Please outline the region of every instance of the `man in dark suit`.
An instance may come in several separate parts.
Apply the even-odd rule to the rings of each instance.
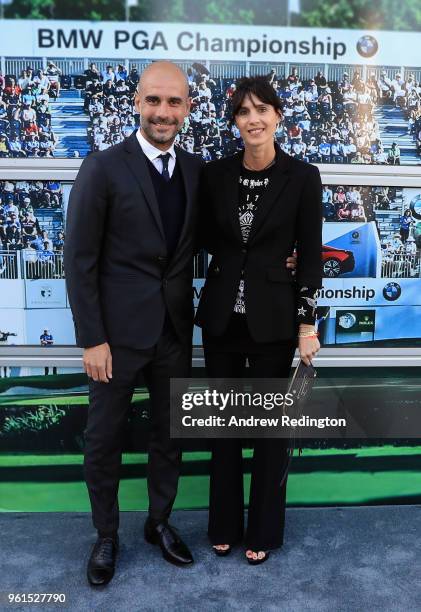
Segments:
[[[202,160],[174,146],[174,140],[190,109],[188,82],[183,72],[171,62],[155,62],[142,73],[135,95],[135,105],[140,115],[142,127],[125,141],[104,151],[91,154],[84,160],[72,189],[69,201],[65,250],[65,264],[68,294],[74,320],[77,345],[84,348],[84,365],[89,378],[89,406],[85,440],[85,476],[90,498],[94,525],[99,534],[88,563],[88,579],[92,585],[104,585],[113,577],[118,544],[117,532],[119,523],[118,492],[123,432],[137,378],[142,374],[149,391],[151,403],[148,474],[149,513],[144,532],[147,541],[159,545],[166,561],[185,566],[193,561],[190,551],[168,522],[177,490],[181,458],[180,446],[169,435],[169,382],[171,377],[189,377],[193,321],[192,284],[195,213],[195,201]]]

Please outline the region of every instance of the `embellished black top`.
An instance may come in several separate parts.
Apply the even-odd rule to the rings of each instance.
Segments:
[[[247,243],[251,229],[255,213],[259,205],[259,200],[270,182],[273,165],[260,171],[252,171],[243,167],[239,179],[239,202],[238,209],[241,232],[244,243]],[[296,315],[298,323],[314,325],[316,320],[317,296],[317,289],[310,287],[301,286],[297,285],[297,311]],[[245,283],[244,279],[241,279],[239,285],[236,301],[234,307],[234,312],[241,314],[245,314],[246,310],[244,297]],[[286,265],[285,261],[279,263]]]

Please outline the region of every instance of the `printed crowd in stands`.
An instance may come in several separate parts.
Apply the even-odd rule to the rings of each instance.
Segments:
[[[393,202],[397,195],[397,188],[393,187],[346,186],[335,186],[324,185],[322,193],[323,215],[324,221],[330,221],[341,222],[345,221],[356,222],[364,222],[376,220],[375,212],[378,210],[390,210]],[[401,226],[408,226],[413,222],[411,214],[410,218],[407,210],[401,218]],[[397,209],[400,204],[396,204],[393,208]]]
[[[392,149],[385,152],[380,136],[379,126],[374,116],[374,109],[378,104],[382,95],[379,83],[373,74],[364,82],[359,72],[355,71],[352,78],[345,71],[340,82],[328,82],[320,70],[314,78],[305,81],[301,79],[295,67],[286,80],[277,79],[276,74],[272,71],[271,82],[283,101],[284,121],[278,132],[278,140],[283,150],[293,156],[311,162],[322,163],[399,164],[400,152],[395,143]]]
[[[396,142],[386,151],[381,141],[379,127],[374,115],[375,106],[392,101],[403,111],[408,121],[408,131],[413,134],[421,153],[420,86],[411,73],[405,81],[398,75],[391,81],[384,70],[378,78],[372,73],[365,82],[357,70],[351,78],[346,71],[339,82],[328,82],[320,70],[313,79],[303,80],[295,67],[291,73],[287,78],[279,78],[273,70],[268,77],[282,101],[284,120],[277,132],[277,140],[284,151],[297,158],[316,163],[400,164],[400,151]],[[204,66],[196,65],[187,71],[192,102],[192,110],[177,139],[178,143],[188,151],[200,155],[207,161],[235,153],[242,146],[239,132],[229,120],[229,103],[236,86],[228,79],[212,79]],[[137,66],[133,64],[128,72],[123,65],[109,66],[101,72],[93,62],[86,72],[85,111],[91,118],[88,137],[92,150],[102,150],[122,140],[136,129],[139,120],[134,113],[132,98],[139,76]]]
[[[357,222],[376,221],[376,211],[393,209],[398,212],[402,210],[402,201],[398,196],[396,187],[338,186],[325,185],[322,192],[323,214],[323,222]],[[410,209],[404,209],[403,213],[398,215],[399,223],[395,221],[390,231],[385,235],[380,231],[382,255],[382,277],[407,278],[418,277],[420,272],[420,261],[416,241],[412,234],[413,228],[416,224]]]
[[[396,278],[419,278],[420,274],[420,263],[419,252],[413,235],[402,237],[402,226],[400,231],[391,232],[381,240],[382,258],[382,276]]]
[[[394,104],[396,108],[402,110],[405,117],[408,122],[408,134],[412,134],[416,143],[417,149],[417,154],[421,156],[421,86],[420,82],[416,80],[414,73],[410,73],[406,78],[400,72],[396,72],[394,78],[390,78],[385,71],[382,71],[378,82],[381,95],[381,101]]]
[[[36,182],[18,181],[14,182],[8,181],[0,181],[0,248],[4,251],[14,251],[24,249],[29,249],[35,251],[39,261],[47,262],[53,260],[54,252],[62,252],[64,244],[64,235],[62,230],[57,230],[54,236],[50,236],[48,231],[44,228],[40,209],[60,209],[62,205],[62,196],[60,184],[54,181]],[[34,214],[37,209],[42,221]]]
[[[404,78],[398,71],[392,79],[384,69],[378,78],[373,72],[365,82],[357,70],[352,78],[345,72],[339,82],[328,82],[321,71],[313,79],[303,80],[295,67],[291,73],[287,78],[278,77],[274,71],[268,77],[282,100],[285,121],[278,131],[277,139],[283,150],[295,157],[317,163],[400,164],[400,152],[397,142],[385,151],[380,138],[379,126],[374,117],[374,107],[386,103],[393,104],[402,111],[408,123],[408,133],[413,136],[417,149],[417,154],[421,156],[421,88],[413,73]],[[29,66],[21,74],[17,82],[10,76],[6,78],[0,74],[0,157],[52,157],[58,140],[51,129],[50,97],[59,96],[61,71],[53,62],[49,62],[45,70],[36,70]],[[238,130],[228,120],[230,100],[236,85],[227,79],[212,79],[205,70],[190,68],[188,72],[192,101],[192,112],[178,138],[179,144],[187,150],[200,155],[207,161],[235,153],[241,146]],[[108,66],[101,72],[94,62],[85,73],[86,79],[84,109],[89,115],[88,141],[92,150],[101,150],[120,142],[137,128],[138,119],[134,111],[132,98],[139,76],[138,68],[133,63],[128,72],[124,65]]]
[[[366,193],[362,193],[363,188],[355,186],[332,186],[324,185],[322,193],[323,215],[324,221],[341,221],[364,222],[368,220],[364,204],[368,205],[370,196],[370,188],[366,188]]]
[[[90,118],[90,125],[88,129],[88,141],[93,151],[105,149],[120,142],[137,128],[133,104],[133,95],[139,79],[139,72],[134,64],[128,73],[123,65],[119,65],[115,68],[108,66],[104,71],[100,72],[95,63],[91,63],[89,69],[85,71],[86,81],[85,88],[84,109]]]
[[[22,71],[16,83],[15,77],[11,76],[4,77],[0,73],[0,157],[52,157],[57,143],[57,139],[51,127],[51,116],[50,97],[58,98],[60,91],[60,81],[61,71],[53,62],[49,62],[45,71],[41,69],[37,70],[29,66]]]

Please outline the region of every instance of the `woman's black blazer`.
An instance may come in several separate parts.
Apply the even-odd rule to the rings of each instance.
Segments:
[[[296,313],[297,285],[320,288],[322,280],[322,226],[321,181],[318,169],[310,164],[293,158],[286,154],[276,145],[276,157],[269,184],[259,201],[247,245],[243,243],[238,215],[239,183],[243,153],[209,163],[204,167],[199,192],[199,242],[212,256],[196,316],[196,323],[213,336],[223,335],[233,310],[242,273],[245,281],[245,301],[248,326],[253,339],[258,342],[269,342],[293,338],[297,334]],[[298,260],[295,279],[286,267],[286,259],[297,245]]]

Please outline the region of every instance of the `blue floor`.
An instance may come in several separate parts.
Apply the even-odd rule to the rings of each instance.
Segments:
[[[312,612],[413,611],[421,609],[421,506],[384,506],[374,507],[288,509],[286,535],[284,547],[271,555],[267,563],[257,567],[246,565],[240,548],[227,558],[217,558],[210,550],[206,535],[206,511],[177,511],[171,519],[195,554],[195,564],[187,568],[174,567],[163,560],[157,548],[145,543],[142,536],[145,513],[122,513],[120,534],[121,546],[116,575],[111,583],[101,590],[89,588],[85,576],[85,566],[94,535],[88,514],[29,514],[7,513],[0,514],[2,541],[0,551],[0,591],[2,595],[1,610],[58,610],[111,612],[208,611],[259,611]],[[66,605],[8,606],[4,597],[9,592],[30,593],[65,593]]]

